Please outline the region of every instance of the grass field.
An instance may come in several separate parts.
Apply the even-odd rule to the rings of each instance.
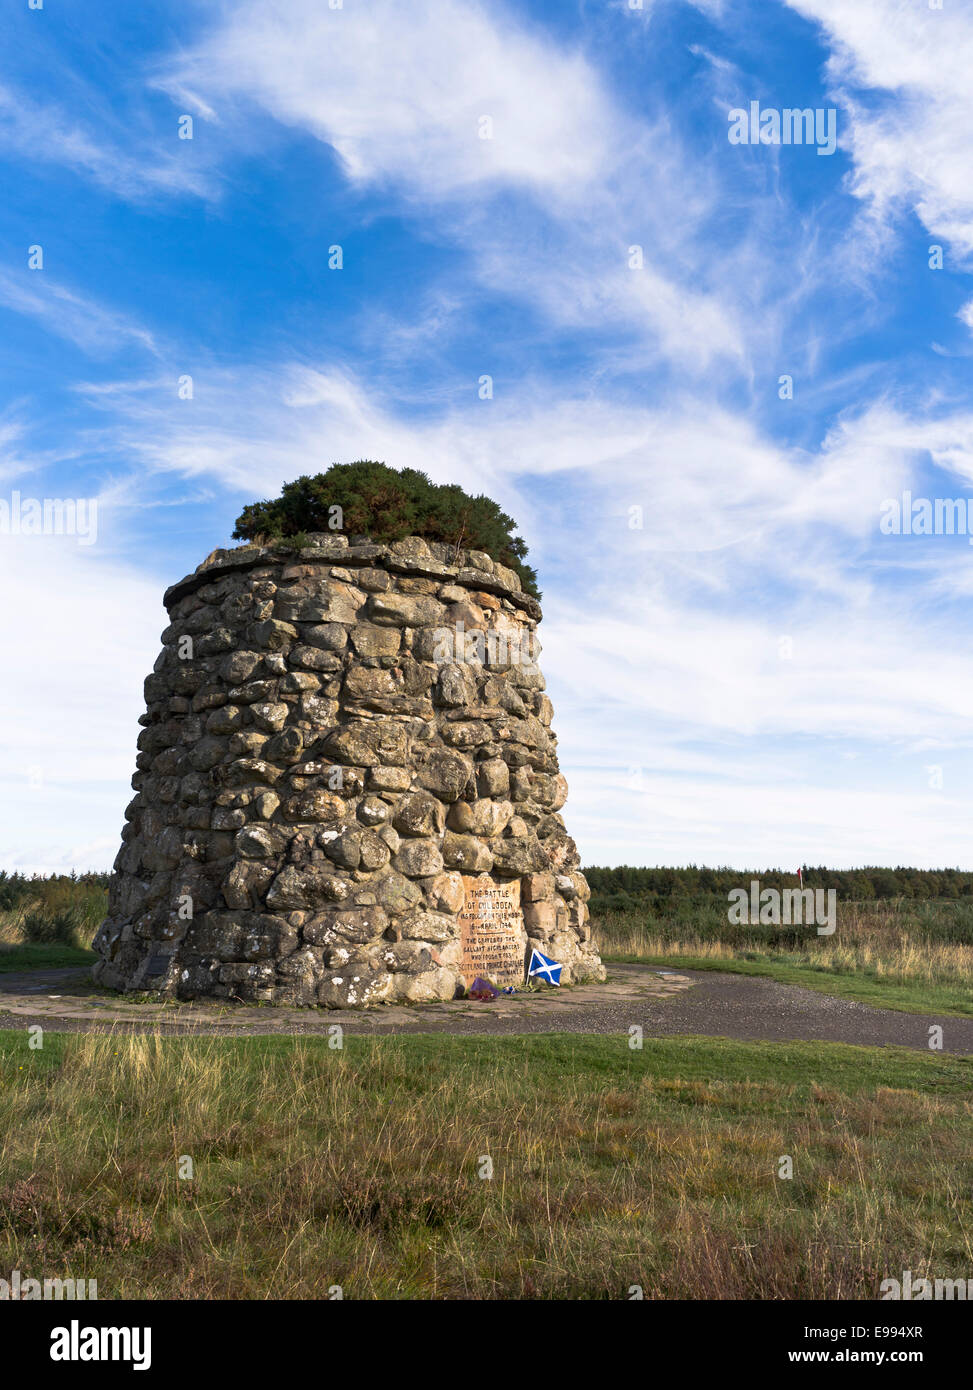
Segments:
[[[10,945],[0,944],[0,974],[24,971],[34,969],[51,969],[92,965],[97,957],[89,950],[69,946],[24,944],[18,943]]]
[[[730,924],[725,899],[714,897],[697,903],[674,906],[671,912],[654,907],[621,912],[599,907],[597,897],[592,899],[595,934],[604,958],[767,976],[880,1007],[953,1016],[973,1016],[973,903],[966,901],[838,903],[838,928],[833,936],[818,936],[812,928]]]
[[[882,1278],[904,1271],[964,1279],[972,1273],[973,1061],[939,1055],[827,1045],[738,1044],[719,1040],[665,1039],[631,1051],[626,1037],[428,1038],[348,1039],[340,1051],[323,1039],[162,1039],[48,1034],[42,1050],[30,1051],[25,1033],[0,1032],[0,1270],[98,1280],[99,1297],[276,1298],[324,1297],[337,1284],[349,1298],[625,1297],[636,1284],[651,1298],[874,1298]],[[782,1155],[793,1159],[793,1179],[777,1177]],[[177,1176],[184,1154],[195,1164],[192,1180]],[[493,1161],[493,1178],[479,1177],[485,1156]]]

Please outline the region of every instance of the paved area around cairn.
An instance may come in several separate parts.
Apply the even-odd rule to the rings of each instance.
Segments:
[[[34,1021],[57,1031],[103,1030],[232,1035],[324,1033],[337,1022],[350,1033],[432,1032],[597,1032],[626,1031],[644,1005],[690,988],[689,977],[640,967],[618,966],[611,970],[606,984],[519,991],[489,1003],[466,999],[418,1005],[379,1006],[366,1010],[302,1009],[205,1000],[177,1003],[132,998],[104,991],[92,983],[87,969],[44,970],[0,975],[0,1026],[27,1026]]]
[[[348,1034],[442,1033],[492,1035],[540,1032],[598,1034],[626,1032],[636,1023],[647,1037],[691,1034],[749,1040],[841,1042],[869,1046],[893,1045],[927,1050],[931,1024],[943,1026],[943,1051],[973,1055],[973,1019],[943,1018],[882,1009],[762,978],[700,971],[671,972],[644,965],[609,965],[607,984],[522,992],[488,1003],[466,1000],[411,1006],[382,1006],[366,1011],[307,1010],[201,1001],[177,1004],[133,999],[100,991],[85,969],[35,971],[0,975],[0,1027],[26,1027],[35,1022],[55,1031],[106,1031],[200,1035],[321,1034],[339,1022]]]

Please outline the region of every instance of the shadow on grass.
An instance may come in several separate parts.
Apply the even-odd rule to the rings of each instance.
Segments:
[[[92,966],[97,958],[94,952],[83,948],[60,944],[22,944],[6,945],[0,944],[0,974],[45,969]]]

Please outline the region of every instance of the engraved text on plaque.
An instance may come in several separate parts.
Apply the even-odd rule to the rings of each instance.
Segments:
[[[520,880],[516,879],[499,883],[485,876],[477,877],[463,875],[466,894],[465,904],[459,916],[461,932],[462,954],[461,969],[468,988],[477,975],[485,976],[500,985],[520,985],[524,983],[526,935],[520,903]]]

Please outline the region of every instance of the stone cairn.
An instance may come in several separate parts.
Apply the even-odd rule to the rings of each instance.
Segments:
[[[217,551],[164,596],[171,621],[145,695],[134,789],[110,886],[108,916],[97,933],[95,979],[108,987],[186,998],[209,996],[303,1006],[350,1007],[388,1001],[446,1000],[462,995],[479,972],[502,983],[523,984],[531,946],[563,964],[562,982],[605,978],[590,936],[587,885],[560,813],[568,791],[558,766],[550,700],[536,662],[539,604],[522,590],[518,575],[485,554],[412,538],[380,546],[364,538],[314,533],[299,550],[279,543]]]

